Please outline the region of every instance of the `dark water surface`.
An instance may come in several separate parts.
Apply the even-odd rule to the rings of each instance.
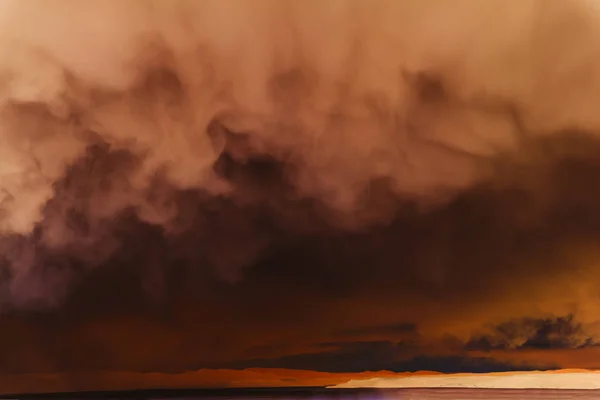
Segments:
[[[554,400],[573,399],[600,400],[600,391],[594,390],[554,390],[546,389],[542,390],[492,389],[336,389],[314,388],[290,388],[280,389],[269,388],[265,389],[227,389],[205,390],[151,390],[120,392],[98,392],[33,395],[0,396],[4,399],[87,399],[170,400],[174,399],[197,400],[367,400],[469,400],[475,399],[494,400]]]
[[[313,388],[268,388],[266,389],[228,389],[206,390],[152,390],[121,392],[97,392],[30,395],[0,396],[0,399],[70,399],[159,400],[175,399],[186,400],[470,400],[474,399],[495,400],[561,400],[565,399],[600,400],[600,390],[554,390],[546,389],[542,390],[494,389],[470,389],[466,388],[454,389],[339,389]]]

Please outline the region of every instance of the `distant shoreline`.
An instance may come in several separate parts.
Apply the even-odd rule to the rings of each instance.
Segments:
[[[440,389],[444,388],[489,389],[506,390],[510,389],[555,390],[600,390],[600,373],[589,371],[587,372],[540,372],[509,374],[467,375],[459,374],[424,376],[392,377],[361,379],[354,379],[342,384],[328,386],[333,389],[366,388],[394,389],[407,388],[425,388]]]

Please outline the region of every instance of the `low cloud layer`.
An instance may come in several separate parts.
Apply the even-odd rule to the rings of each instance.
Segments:
[[[395,343],[387,341],[369,342],[326,343],[322,352],[298,354],[268,359],[249,359],[230,366],[241,368],[255,367],[264,368],[282,368],[328,372],[348,373],[370,371],[414,372],[421,371],[434,371],[444,373],[484,373],[508,371],[522,371],[542,369],[556,369],[560,367],[537,364],[503,362],[490,357],[473,357],[466,355],[430,355],[406,356],[420,349],[414,347],[417,343]]]

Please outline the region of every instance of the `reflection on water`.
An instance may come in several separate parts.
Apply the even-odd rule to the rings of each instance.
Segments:
[[[402,390],[395,390],[378,394],[369,399],[392,400],[392,399],[405,400],[469,400],[473,399],[498,400],[550,400],[579,399],[600,400],[600,392],[596,391],[583,390],[579,391],[567,390],[499,390],[477,389],[406,389]]]
[[[281,392],[274,390],[269,393],[254,393],[227,395],[214,395],[210,394],[198,396],[183,396],[178,399],[195,400],[320,400],[473,400],[477,399],[492,400],[558,400],[575,399],[600,400],[600,391],[594,390],[526,390],[504,389],[500,390],[492,389],[380,389],[376,390],[348,389],[341,390],[333,389],[314,389],[310,390],[300,390],[293,392]],[[152,400],[166,400],[166,398],[153,397]]]

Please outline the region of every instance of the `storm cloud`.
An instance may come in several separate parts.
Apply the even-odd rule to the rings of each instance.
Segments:
[[[575,321],[573,314],[565,317],[555,317],[544,319],[525,318],[520,320],[514,320],[497,325],[492,329],[492,333],[476,337],[467,343],[466,348],[470,350],[487,350],[502,349],[506,350],[529,349],[549,349],[582,348],[597,345],[592,332],[587,332],[585,327]]]
[[[180,372],[203,368],[269,366],[335,371],[436,369],[447,372],[535,369],[536,365],[469,356],[468,351],[585,349],[598,343],[598,272],[600,141],[598,45],[600,38],[599,10],[590,1],[526,0],[514,4],[499,0],[455,0],[451,6],[442,0],[370,1],[152,1],[6,0],[0,4],[0,323],[0,372],[92,371]],[[337,344],[336,351],[325,351],[322,344]]]
[[[65,296],[77,270],[97,267],[124,247],[118,238],[132,218],[142,225],[160,230],[171,248],[184,234],[202,245],[186,257],[230,282],[240,280],[244,268],[259,260],[280,236],[301,236],[311,232],[362,232],[411,215],[406,206],[420,216],[497,176],[508,179],[498,165],[522,162],[534,169],[554,162],[552,155],[541,153],[537,142],[572,128],[595,141],[596,113],[582,105],[595,102],[595,61],[588,51],[597,45],[596,13],[584,2],[571,4],[532,0],[510,7],[499,1],[479,8],[464,0],[450,10],[440,1],[367,4],[359,0],[337,4],[261,2],[261,6],[242,0],[226,5],[216,2],[105,1],[81,4],[66,0],[62,3],[4,1],[2,8],[2,141],[2,245],[5,263],[2,303],[29,306],[58,303]],[[316,26],[329,26],[330,35],[315,41]],[[432,265],[429,276],[443,280],[444,272]],[[479,39],[478,51],[464,42],[475,34]],[[537,189],[526,186],[526,201],[537,198]],[[432,42],[433,25],[448,32]],[[98,20],[111,20],[110,31],[102,24]],[[577,27],[564,36],[563,26]]]

